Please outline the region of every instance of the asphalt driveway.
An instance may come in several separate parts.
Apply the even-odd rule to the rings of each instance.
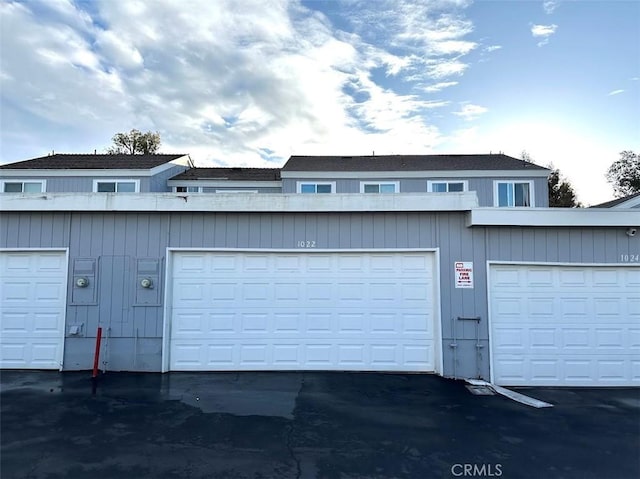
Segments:
[[[555,404],[553,408],[535,409],[499,396],[473,396],[461,382],[428,375],[333,373],[193,373],[149,374],[109,373],[101,377],[94,394],[87,373],[27,372],[0,372],[0,478],[308,478],[475,477],[536,478],[640,478],[640,389],[522,389],[518,391]]]

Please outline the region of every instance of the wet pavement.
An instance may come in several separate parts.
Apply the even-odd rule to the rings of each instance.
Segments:
[[[553,408],[535,409],[499,396],[473,396],[462,382],[429,375],[354,373],[184,373],[154,374],[108,373],[102,376],[93,395],[88,372],[24,372],[4,371],[0,373],[0,478],[378,478],[481,477],[526,478],[640,478],[640,389],[581,389],[521,388],[517,391],[554,404]]]

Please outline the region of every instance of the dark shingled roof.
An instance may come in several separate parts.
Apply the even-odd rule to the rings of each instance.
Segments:
[[[619,198],[602,203],[595,205],[590,206],[590,208],[611,208],[625,202],[640,196],[640,192],[634,194],[620,198]]]
[[[164,154],[142,155],[104,154],[55,154],[53,155],[41,157],[9,164],[1,165],[0,169],[49,169],[62,170],[87,169],[105,170],[114,169],[151,169],[186,155],[184,154]]]
[[[334,172],[347,171],[425,171],[448,170],[547,170],[546,168],[502,154],[474,154],[470,155],[393,155],[359,156],[291,156],[283,168],[283,171],[330,171]]]
[[[280,169],[276,168],[255,168],[235,167],[233,168],[193,168],[185,171],[170,179],[173,180],[203,180],[207,179],[232,180],[265,181],[278,181],[281,179],[280,174]]]

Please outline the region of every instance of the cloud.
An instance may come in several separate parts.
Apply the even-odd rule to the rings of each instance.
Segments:
[[[258,1],[194,0],[181,5],[169,0],[158,0],[153,3],[98,1],[89,3],[60,0],[56,2],[0,3],[2,55],[0,61],[3,102],[2,144],[12,144],[11,154],[4,149],[2,163],[51,151],[103,151],[114,133],[132,128],[160,130],[164,151],[188,151],[199,164],[218,163],[265,166],[269,161],[263,153],[267,148],[273,161],[280,162],[293,153],[320,154],[379,152],[427,152],[441,141],[441,133],[430,120],[437,111],[450,104],[445,99],[425,100],[415,93],[439,91],[453,85],[469,66],[466,56],[478,46],[467,38],[474,26],[462,13],[468,2],[443,0],[415,5],[412,1],[338,4],[356,26],[359,12],[373,22],[350,30],[337,27],[326,14],[293,0]],[[402,75],[396,84],[390,80]]]
[[[478,43],[466,39],[474,30],[473,23],[463,16],[463,10],[471,3],[466,0],[438,0],[427,2],[418,2],[411,0],[380,0],[373,2],[347,2],[338,5],[348,5],[352,7],[342,12],[360,38],[366,43],[386,46],[386,52],[403,58],[402,71],[414,81],[422,81],[460,75],[470,66],[464,58],[478,47]]]
[[[541,41],[536,45],[542,46],[548,43],[550,36],[554,34],[557,30],[558,26],[554,24],[549,25],[545,25],[533,24],[531,27],[531,32],[534,38],[541,38]]]
[[[498,45],[492,45],[484,48],[484,52],[489,53],[503,48],[502,46]]]
[[[441,82],[429,85],[425,87],[424,86],[424,91],[429,93],[438,92],[446,88],[453,86],[458,85],[459,82],[455,81],[450,81],[448,82]]]
[[[479,105],[468,103],[464,103],[461,107],[459,111],[453,112],[453,114],[462,118],[467,121],[470,121],[475,119],[479,116],[487,112],[488,109]]]
[[[456,59],[446,61],[428,60],[426,62],[426,71],[430,79],[439,80],[454,76],[458,76],[462,75],[469,65]]]
[[[544,10],[546,14],[551,14],[558,8],[559,4],[557,1],[551,0],[547,0],[543,2],[543,10]]]
[[[620,94],[624,92],[626,90],[622,89],[616,89],[618,90],[614,90],[608,93],[607,96],[612,96]]]

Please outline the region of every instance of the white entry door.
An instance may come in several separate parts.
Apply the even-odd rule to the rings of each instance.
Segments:
[[[640,266],[578,266],[502,265],[490,265],[490,305],[492,376],[495,384],[517,386],[536,385],[553,386],[640,386]]]
[[[172,262],[169,369],[174,370],[350,370],[373,371],[435,371],[435,262],[433,252],[349,253],[190,252],[173,252]]]
[[[63,353],[66,301],[67,261],[66,253],[61,251],[1,251],[0,256],[0,368],[23,369],[61,369]]]

